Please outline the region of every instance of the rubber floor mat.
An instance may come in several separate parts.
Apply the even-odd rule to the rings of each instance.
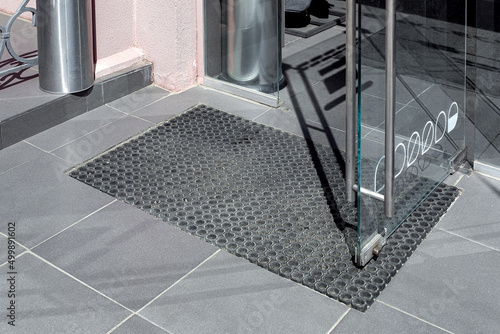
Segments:
[[[185,231],[277,274],[307,286],[361,311],[365,311],[384,288],[458,195],[458,189],[443,185],[438,187],[389,239],[379,256],[361,269],[353,264],[353,254],[356,241],[356,209],[346,201],[342,168],[343,159],[341,153],[291,134],[249,121],[203,105],[199,105],[178,116],[162,123],[69,171],[69,175],[85,183],[149,213]]]

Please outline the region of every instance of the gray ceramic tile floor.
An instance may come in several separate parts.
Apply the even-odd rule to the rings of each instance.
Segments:
[[[1,190],[0,195],[0,216],[7,220],[16,222],[17,226],[16,240],[27,247],[32,247],[61,230],[90,214],[104,205],[113,201],[106,195],[94,192],[62,172],[72,166],[58,157],[42,152],[40,156],[20,166],[0,175]],[[1,156],[4,151],[0,151]]]
[[[42,153],[41,151],[29,144],[25,142],[19,142],[19,143],[4,149],[0,153],[0,174],[1,174],[11,169],[19,166],[25,163],[30,160],[34,159]]]
[[[17,303],[17,314],[14,328],[7,324],[5,314],[0,324],[0,332],[5,333],[105,333],[130,314],[127,310],[104,296],[84,285],[40,259],[30,254],[26,254],[18,258],[16,262],[19,269],[17,284],[17,295],[15,299]],[[8,288],[6,284],[1,284],[0,291],[5,305]],[[5,273],[5,266],[3,266],[1,271]]]
[[[31,137],[24,141],[44,150],[50,152],[55,150],[91,133],[100,129],[105,126],[126,116],[125,114],[105,105],[95,109],[72,119],[35,136]]]
[[[141,333],[148,334],[164,334],[168,333],[168,332],[159,327],[144,319],[139,316],[135,315],[122,324],[113,331],[114,334],[137,334]]]
[[[173,333],[298,333],[328,333],[335,321],[349,308],[315,292],[271,273],[242,259],[236,257],[224,251],[220,251],[187,277],[156,300],[139,314]]]
[[[171,93],[166,90],[158,87],[153,84],[138,91],[121,98],[110,103],[108,105],[119,110],[128,114],[132,113],[169,95]]]
[[[216,251],[216,248],[200,240],[194,240],[187,234],[176,228],[155,219],[146,213],[122,202],[114,202],[51,239],[36,247],[32,251],[74,276],[130,309],[137,311]],[[106,222],[105,227],[101,222]]]
[[[368,333],[379,334],[393,333],[422,334],[443,334],[448,332],[422,320],[400,311],[381,302],[375,302],[367,313],[363,314],[351,310],[335,329],[334,333],[341,333],[364,334]]]
[[[61,147],[54,151],[53,154],[69,162],[73,165],[81,163],[93,157],[152,126],[151,122],[131,116],[124,115],[123,117],[102,127],[98,127],[93,131],[84,136]],[[58,129],[51,129],[47,131],[55,131]]]
[[[500,307],[500,291],[497,278],[500,274],[500,256],[499,251],[484,246],[467,239],[436,229],[422,244],[380,296],[379,300],[396,308],[454,333],[497,333],[500,323],[499,311]]]
[[[440,229],[450,232],[473,241],[500,251],[500,218],[499,214],[500,184],[500,180],[476,173],[470,176],[465,176],[459,181],[458,186],[468,190],[455,202],[455,208],[444,217],[439,226]]]

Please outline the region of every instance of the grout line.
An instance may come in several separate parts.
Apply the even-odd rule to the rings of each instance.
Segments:
[[[144,320],[159,328],[169,334],[171,334],[173,333],[169,331],[161,326],[139,314],[135,314]]]
[[[496,180],[500,180],[500,178],[489,174],[477,171],[475,171],[473,172],[489,178]]]
[[[310,123],[323,126],[323,124],[322,123],[307,119],[305,120]],[[339,131],[344,133],[346,132],[345,130],[336,128],[332,126],[328,126],[329,129],[331,129]],[[322,130],[324,131],[324,127]]]
[[[453,186],[457,187],[458,183],[464,178],[465,174],[462,174],[458,179],[453,185]]]
[[[132,313],[131,314],[126,317],[126,318],[116,325],[110,330],[105,334],[109,334],[111,333],[117,329],[128,320],[134,316],[136,314]]]
[[[116,330],[123,325],[123,324],[134,316],[138,316],[139,317],[156,327],[169,334],[173,334],[172,333],[159,325],[149,320],[136,312],[134,312],[128,316],[105,334],[110,334]]]
[[[108,296],[96,289],[84,282],[69,273],[58,267],[54,264],[50,262],[34,252],[28,251],[31,255],[35,257],[44,262],[50,266],[64,274],[65,274],[79,283],[109,300],[119,306],[132,313],[136,313],[135,312]]]
[[[117,108],[112,106],[108,104],[105,104],[105,106],[106,106],[125,115],[126,116],[130,115],[130,114]]]
[[[53,152],[49,152],[50,155],[67,163],[71,165],[69,166],[73,166],[76,164],[70,160],[67,159],[57,155]],[[62,172],[63,176],[64,175],[66,170],[72,167],[66,166]]]
[[[148,120],[132,114],[131,114],[127,116],[132,117],[139,120],[144,121],[151,124],[155,125],[157,124],[159,124]],[[160,121],[160,123],[162,122],[164,121]]]
[[[2,172],[0,172],[0,175],[2,175],[9,172],[22,166],[36,159],[36,157],[34,158],[29,160],[22,163],[21,164],[8,169],[9,170],[6,170]]]
[[[182,277],[161,293],[137,311],[137,313],[141,312],[144,309],[150,305],[156,300],[184,279],[209,260],[221,251],[221,249],[220,249],[216,251],[206,259],[199,264],[194,268]]]
[[[110,105],[110,103],[112,103],[116,101],[116,100],[109,102],[105,104],[106,106],[115,110],[119,111],[128,115],[131,115],[136,112],[154,104],[172,95],[172,92],[169,92],[171,93],[158,99],[154,101],[147,104],[143,105],[137,109],[131,112],[127,112],[123,111],[116,107]],[[135,92],[132,93],[125,96],[123,97],[129,96],[135,93]]]
[[[48,153],[52,153],[59,149],[60,149],[69,145],[96,132],[99,131],[105,127],[121,120],[127,117],[129,115],[125,114],[121,117],[118,119],[113,120],[108,123],[103,124],[91,131],[77,138],[55,148],[48,152]]]
[[[25,246],[15,239],[14,240],[15,243],[23,248],[24,248],[24,252],[31,250],[27,247]],[[1,232],[0,231],[0,235],[5,236],[3,237],[7,238],[7,242],[9,240],[9,236]],[[17,258],[17,255],[16,256]]]
[[[251,120],[255,122],[257,118],[258,118],[268,112],[272,110],[271,108],[269,109],[268,109],[263,112],[252,119]]]
[[[458,234],[442,228],[438,228],[439,230],[443,232],[448,233],[455,236],[468,241],[495,251],[500,252],[500,249],[498,249],[480,242],[474,240]]]
[[[16,258],[16,260],[24,255],[29,253],[31,251],[27,250],[24,250],[23,252],[18,255],[16,254],[15,260]],[[8,259],[6,262],[0,264],[0,268],[1,268],[9,263]]]
[[[343,314],[335,323],[329,330],[326,334],[330,334],[334,332],[333,331],[347,315],[351,310],[351,308],[348,308]]]
[[[417,99],[413,98],[410,101],[405,104],[401,103],[399,103],[403,105],[396,113],[396,115],[400,111],[407,107],[413,108],[409,105]],[[419,94],[418,93],[417,98],[419,97],[433,87],[432,83],[431,85]],[[385,98],[383,98],[366,93],[361,92],[363,93],[362,94],[368,95],[368,96],[376,98],[385,100]],[[373,131],[374,130],[370,131],[364,136],[362,137],[364,138],[371,134]],[[375,129],[381,128],[381,125],[384,124],[385,121],[381,123]]]
[[[391,305],[378,300],[376,301],[378,302],[397,311],[398,311],[413,318],[421,321],[427,324],[446,332],[451,334],[455,334],[454,333],[446,329],[427,321],[414,315],[395,307]]]
[[[60,231],[46,239],[34,246],[30,248],[28,248],[29,250],[30,251],[44,243],[62,233],[67,230],[86,219],[98,212],[104,209],[119,200],[115,199],[114,200],[98,209],[88,215],[84,217]]]
[[[38,157],[34,157],[20,164],[10,168],[2,172],[0,172],[0,175],[2,175],[6,173],[24,165],[36,159]],[[21,141],[45,153],[50,153],[25,140]]]
[[[46,153],[50,153],[50,152],[39,147],[32,143],[27,140],[24,140],[22,141],[29,145],[42,151]]]

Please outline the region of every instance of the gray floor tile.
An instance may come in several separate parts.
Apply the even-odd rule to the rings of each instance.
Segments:
[[[127,310],[37,258],[29,254],[18,257],[17,262],[19,269],[16,282],[17,293],[15,300],[17,307],[15,329],[8,325],[5,310],[0,325],[0,332],[5,333],[105,333],[130,314]],[[7,296],[7,284],[1,284],[0,288],[2,305],[6,305],[10,300]]]
[[[185,110],[199,103],[191,102],[195,104],[189,106],[182,110],[176,106],[174,100],[174,105],[172,104],[173,102],[170,98],[164,98],[154,103],[144,107],[131,114],[133,115],[149,121],[154,124],[162,122],[166,120],[174,117]]]
[[[458,171],[453,174],[449,175],[444,181],[444,183],[450,185],[454,186],[458,186],[458,182],[464,177],[464,174]]]
[[[122,325],[112,332],[114,334],[137,334],[141,333],[148,334],[164,334],[169,333],[158,327],[146,320],[138,316],[134,316],[129,319]]]
[[[286,79],[287,84],[284,88],[280,90],[279,95],[280,100],[286,105],[291,105],[291,98],[317,84],[321,80],[308,78],[293,70],[287,70],[285,65],[283,72],[283,74]]]
[[[488,248],[439,230],[434,230],[413,255],[386,288],[378,299],[383,302],[454,333],[492,333],[497,332],[500,325],[498,310],[500,309],[500,292],[496,278],[500,275],[500,252]]]
[[[0,150],[0,174],[1,174],[26,162],[35,158],[40,155],[42,151],[24,142],[20,142],[16,144],[4,149]]]
[[[366,94],[362,94],[361,101],[361,124],[370,127],[380,129],[385,131],[385,99],[383,99]],[[396,125],[405,121],[404,117],[399,117],[399,113],[406,108],[407,109],[412,109],[413,112],[418,111],[418,110],[414,108],[406,107],[402,104],[396,102],[396,109],[398,112],[396,115]],[[396,135],[400,135],[401,132],[396,131]],[[409,123],[405,123],[406,125]]]
[[[108,124],[118,120],[124,117],[124,114],[107,106],[102,106],[72,119],[39,134],[29,138],[26,141],[49,152],[67,144],[96,130]]]
[[[337,72],[338,77],[323,81],[310,86],[310,82],[303,82],[307,87],[307,89],[291,98],[289,102],[285,101],[283,106],[292,110],[296,113],[298,117],[320,123],[341,130],[345,130],[346,119],[345,112],[345,93],[342,88],[343,84],[343,71]]]
[[[54,151],[53,153],[58,156],[74,165],[81,163],[97,155],[135,135],[154,125],[150,122],[129,116],[125,116],[119,120],[109,124]]]
[[[301,39],[301,37],[296,36],[288,34],[285,34],[285,45],[289,44],[290,43]]]
[[[497,142],[499,141],[497,136],[497,139],[483,151],[477,160],[493,166],[500,166],[500,146]]]
[[[305,49],[294,51],[295,53],[283,59],[283,66],[289,71],[295,71],[301,75],[312,79],[323,80],[330,76],[332,68],[335,68],[336,63],[345,63],[345,60],[333,58],[331,50],[321,50],[314,48],[307,48],[303,45],[299,45]],[[293,47],[296,48],[300,49],[298,45]]]
[[[342,150],[345,150],[345,131],[340,130],[330,127],[325,129],[325,127],[320,123],[299,118],[293,111],[287,111],[280,109],[273,109],[268,111],[254,120],[256,122],[263,124],[306,138],[313,140],[315,143],[328,146]]]
[[[396,81],[396,102],[403,104],[406,104],[413,100],[415,96],[419,96],[423,92],[431,85],[431,83],[418,79],[407,76],[399,76]],[[361,72],[362,88],[362,92],[380,98],[385,99],[385,71],[367,66],[363,66]]]
[[[179,229],[159,220],[140,210],[121,202],[116,202],[32,250],[84,282],[132,310],[138,310],[214,253],[217,249],[209,244],[187,234]]]
[[[117,100],[113,101],[108,104],[110,106],[126,113],[132,113],[136,111],[169,95],[170,92],[162,88],[158,87],[154,85],[151,85],[142,89]]]
[[[106,195],[97,191],[66,175],[64,173],[71,165],[64,161],[43,152],[39,157],[19,167],[0,175],[0,204],[0,216],[6,220],[16,222],[17,228],[16,240],[27,247],[32,247],[112,201],[113,199]]]
[[[0,235],[0,247],[7,250],[8,244],[8,240],[6,236],[2,235]],[[7,252],[1,252],[4,254],[0,254],[0,266],[2,266],[8,260],[8,256]],[[1,230],[2,233],[7,234],[8,223],[11,223],[9,222],[5,222],[4,225]],[[8,271],[6,267],[4,266],[5,267],[0,267],[2,271]],[[15,248],[18,248],[16,244]]]
[[[331,333],[333,334],[338,333],[364,334],[368,333],[375,334],[397,333],[426,334],[430,333],[441,334],[448,333],[440,329],[385,305],[377,302],[376,302],[364,313],[358,312],[352,309]]]
[[[269,107],[210,89],[201,87],[195,87],[178,94],[172,94],[156,103],[150,105],[133,113],[132,114],[156,123],[160,122],[186,110],[195,105],[200,103],[208,105],[223,111],[237,115],[248,119],[252,119],[265,112]]]
[[[417,98],[408,105],[415,107],[420,108],[426,107],[435,117],[442,111],[448,113],[453,102],[457,103],[461,111],[463,110],[463,100],[464,96],[463,89],[441,86],[443,85],[433,84],[430,88],[419,94]]]
[[[328,332],[332,325],[347,310],[346,306],[290,281],[282,278],[231,254],[221,251],[142,311],[141,315],[171,332],[176,334],[191,333],[288,333],[312,334]]]
[[[294,38],[294,39],[290,38],[290,42],[285,43],[287,44],[282,49],[282,59],[285,64],[288,58],[300,53],[301,52],[305,49],[304,45],[303,45],[297,42],[302,38],[290,35],[286,35],[286,36],[290,36]]]
[[[440,228],[500,250],[500,219],[499,215],[500,191],[500,180],[476,173],[469,176],[464,176],[458,184],[458,187],[463,189],[463,193],[458,199],[451,210],[443,217],[438,226]],[[463,217],[471,217],[466,219]]]
[[[304,49],[311,48],[315,48],[319,50],[337,50],[340,48],[345,49],[346,37],[344,31],[340,29],[331,28],[326,30],[308,38],[304,38],[297,41],[297,43],[303,45]]]
[[[4,265],[0,271],[8,272],[9,268],[5,264],[9,260],[9,261],[13,260],[12,256],[18,257],[26,251],[29,250],[19,244],[15,243],[17,229],[16,222],[9,221],[5,221],[0,228],[0,232],[3,234],[0,234],[0,248],[6,250],[0,254],[0,266]],[[9,235],[9,231],[15,234],[10,234],[10,240],[8,239]],[[14,253],[7,253],[10,251]],[[11,256],[9,259],[9,254]],[[8,248],[11,247],[11,249]]]

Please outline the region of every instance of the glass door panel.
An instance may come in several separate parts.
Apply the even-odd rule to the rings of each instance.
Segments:
[[[265,103],[269,100],[268,104],[277,105],[279,100],[279,90],[283,83],[283,77],[281,69],[281,47],[282,31],[281,27],[282,1],[270,0],[204,0],[205,17],[205,77],[204,84],[210,86]]]
[[[370,259],[373,247],[381,244],[444,179],[450,172],[452,159],[464,149],[465,55],[465,1],[437,0],[432,3],[403,0],[396,1],[396,17],[394,46],[396,58],[394,120],[394,215],[389,218],[385,212],[384,201],[389,198],[386,194],[385,172],[386,94],[386,18],[385,1],[361,0],[359,7],[359,25],[358,102],[358,233],[357,259]]]
[[[500,178],[500,80],[499,76],[500,68],[500,42],[500,1],[477,0],[476,5],[475,36],[474,40],[476,52],[475,63],[475,91],[476,95],[475,108],[475,123],[476,127],[475,146],[475,158],[474,169],[496,176]]]

